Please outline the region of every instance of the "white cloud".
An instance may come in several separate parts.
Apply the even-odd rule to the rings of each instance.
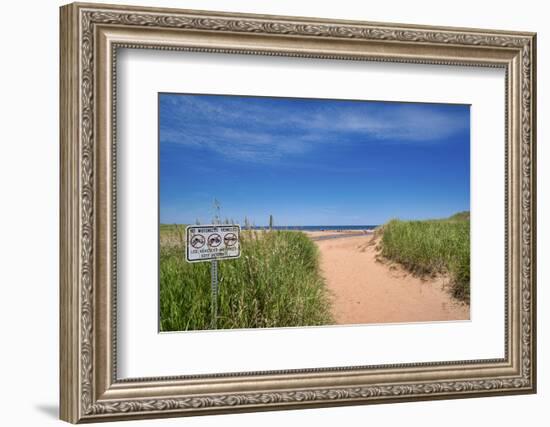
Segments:
[[[270,162],[297,157],[326,145],[345,144],[389,143],[404,144],[424,144],[443,143],[451,137],[469,128],[468,115],[449,109],[442,110],[431,105],[413,104],[366,103],[348,102],[339,104],[318,102],[308,103],[305,108],[299,109],[286,102],[279,105],[270,98],[267,103],[259,103],[258,98],[175,96],[167,96],[170,109],[162,112],[167,117],[161,117],[161,142],[204,147],[232,159],[253,162]]]

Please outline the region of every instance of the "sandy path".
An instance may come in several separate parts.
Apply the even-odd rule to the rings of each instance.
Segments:
[[[332,296],[336,324],[377,323],[427,321],[456,320],[469,320],[469,306],[455,301],[445,288],[445,278],[439,278],[423,280],[412,275],[396,265],[390,265],[376,261],[376,251],[372,235],[316,241],[321,253],[321,268]]]

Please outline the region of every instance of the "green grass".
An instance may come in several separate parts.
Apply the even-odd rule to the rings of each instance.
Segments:
[[[470,212],[468,211],[463,211],[455,214],[448,218],[447,220],[453,220],[457,221],[464,220],[470,220]]]
[[[218,329],[278,327],[324,325],[333,323],[326,287],[319,272],[317,247],[305,234],[298,232],[275,231],[267,232],[243,231],[241,235],[241,255],[240,259],[219,261]],[[210,262],[189,264],[184,260],[184,226],[161,225],[160,230],[160,291],[161,331],[203,330],[211,328],[211,297]]]
[[[461,212],[447,219],[420,221],[410,221],[392,220],[383,226],[381,243],[382,255],[401,264],[414,273],[425,274],[447,273],[451,275],[453,295],[458,298],[469,302],[470,294],[470,225],[469,212]]]

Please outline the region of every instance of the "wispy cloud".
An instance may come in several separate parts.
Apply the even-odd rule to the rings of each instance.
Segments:
[[[366,106],[362,108],[352,108],[348,107],[324,111],[320,114],[303,120],[302,125],[319,131],[351,133],[376,140],[396,140],[401,143],[429,143],[434,141],[445,142],[443,140],[468,129],[469,122],[464,114],[458,114],[454,111],[443,111],[439,108],[430,105],[420,104],[394,104],[387,108],[381,108],[377,109],[370,106]]]
[[[330,146],[379,143],[404,144],[443,144],[456,135],[469,130],[469,115],[467,107],[420,104],[310,100],[220,96],[174,95],[161,95],[160,135],[162,143],[179,144],[211,151],[233,160],[260,163],[299,159],[314,150],[321,150]]]

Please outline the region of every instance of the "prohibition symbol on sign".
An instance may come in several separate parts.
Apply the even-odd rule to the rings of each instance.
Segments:
[[[216,247],[220,245],[222,241],[222,239],[220,235],[218,234],[213,234],[208,237],[208,246],[212,247]]]
[[[196,249],[198,249],[205,245],[205,240],[204,236],[200,235],[194,235],[191,239],[191,246]]]
[[[224,237],[224,242],[226,246],[233,246],[237,243],[238,239],[235,233],[227,233]]]

